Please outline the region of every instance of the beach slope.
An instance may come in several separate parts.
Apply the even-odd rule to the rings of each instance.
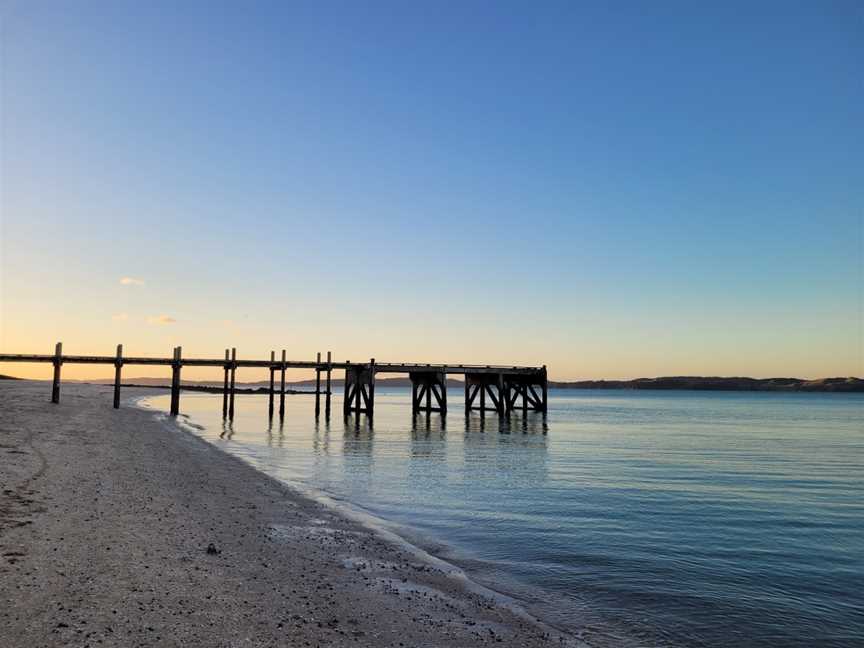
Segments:
[[[403,547],[380,538],[364,527],[302,496],[150,412],[128,406],[114,411],[108,387],[64,384],[61,404],[49,404],[50,385],[25,381],[4,381],[0,386],[0,631],[3,646],[107,645],[112,646],[472,646],[477,645],[544,646],[571,642],[466,586],[463,580],[422,562]]]

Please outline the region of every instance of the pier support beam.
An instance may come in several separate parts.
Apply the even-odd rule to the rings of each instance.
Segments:
[[[228,411],[229,383],[230,360],[229,349],[225,348],[225,361],[223,366],[224,370],[223,399],[223,419],[227,418]]]
[[[447,409],[446,373],[438,371],[414,371],[408,373],[412,383],[412,414],[422,411],[427,413],[436,412],[446,415]],[[433,396],[435,401],[433,406],[432,400]]]
[[[171,402],[170,405],[170,415],[175,416],[179,414],[180,383],[181,377],[181,360],[182,348],[178,346],[174,350],[172,366]]]
[[[316,420],[320,415],[321,371],[321,353],[318,351],[316,359],[316,365],[315,404],[315,414]]]
[[[491,400],[492,408],[501,416],[505,415],[504,405],[505,399],[502,397],[504,393],[504,378],[502,374],[490,373],[475,373],[467,372],[465,376],[465,387],[466,401],[465,405],[466,415],[472,411],[480,411],[481,415],[485,415],[487,408],[486,399]],[[474,404],[479,394],[479,407]]]
[[[325,407],[325,419],[329,421],[331,412],[331,385],[332,363],[332,354],[328,350],[327,355],[326,384]]]
[[[521,408],[523,416],[527,415],[528,411],[540,412],[546,415],[548,404],[548,383],[545,365],[539,372],[528,374],[504,374],[504,397],[505,411],[508,416],[514,410],[521,398]]]
[[[273,419],[274,409],[274,393],[275,371],[275,351],[271,350],[271,354],[270,358],[271,364],[269,368],[269,394],[268,415],[269,419]]]
[[[345,396],[343,404],[343,412],[346,417],[352,413],[358,416],[363,413],[371,417],[374,409],[373,401],[374,397],[374,361],[369,365],[347,365],[345,372]]]
[[[281,365],[280,388],[280,399],[279,414],[280,420],[284,420],[285,408],[285,394],[286,372],[286,351],[284,348],[281,353]]]
[[[62,342],[57,342],[55,346],[55,355],[53,361],[54,370],[52,388],[52,403],[59,403],[60,395],[60,379],[62,360]]]
[[[236,362],[236,348],[232,348],[231,351],[229,397],[229,402],[228,415],[229,421],[233,421],[235,409],[235,384],[237,363]]]
[[[367,404],[367,414],[370,419],[374,416],[374,403],[375,381],[375,360],[373,357],[370,361],[369,370],[368,395]]]
[[[117,409],[120,407],[121,371],[123,363],[122,359],[123,349],[123,344],[118,344],[116,352],[115,367],[114,395],[113,404],[114,408]]]

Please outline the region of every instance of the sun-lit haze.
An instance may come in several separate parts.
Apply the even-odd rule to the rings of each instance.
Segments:
[[[548,364],[551,379],[620,378],[663,375],[862,376],[862,245],[864,12],[859,3],[633,3],[625,14],[612,3],[171,3],[6,1],[0,8],[0,353],[50,353],[61,339],[66,353],[111,355],[119,342],[130,355],[168,356],[177,344],[186,356],[221,357],[226,346],[236,346],[241,358],[264,358],[284,347],[293,360],[332,350],[338,360]],[[51,366],[4,364],[0,373],[47,378]],[[107,376],[111,369],[68,365],[63,377]],[[134,367],[128,377],[167,375],[167,368]],[[218,377],[218,371],[188,369],[183,379]]]

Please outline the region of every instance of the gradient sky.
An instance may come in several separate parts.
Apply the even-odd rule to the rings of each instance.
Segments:
[[[251,2],[0,2],[0,146],[0,351],[49,353],[60,339],[66,352],[110,354],[120,341],[132,355],[169,355],[176,344],[188,355],[220,357],[225,346],[237,345],[241,357],[263,357],[284,346],[297,360],[330,349],[342,360],[548,364],[552,378],[618,378],[677,374],[782,376],[862,375],[862,189],[864,185],[864,10],[859,2]],[[0,372],[45,377],[49,368],[6,365]],[[68,366],[63,375],[82,378],[94,369]]]

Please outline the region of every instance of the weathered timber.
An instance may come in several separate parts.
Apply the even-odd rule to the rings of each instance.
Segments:
[[[54,370],[53,374],[52,391],[52,403],[59,403],[60,395],[60,381],[62,358],[62,342],[58,342],[55,347],[55,355],[53,359]]]
[[[171,400],[170,401],[170,415],[175,416],[179,415],[179,399],[181,375],[181,362],[182,348],[179,346],[174,348],[174,362],[172,366]]]
[[[269,371],[269,393],[268,416],[271,420],[273,418],[274,410],[274,391],[275,369],[275,365],[271,364]],[[275,351],[271,351],[271,363],[275,363]]]
[[[541,368],[532,374],[504,374],[504,390],[505,412],[508,416],[516,407],[517,403],[521,397],[521,409],[523,417],[527,416],[529,410],[546,414],[548,407],[548,381],[545,366]]]
[[[376,363],[376,373],[398,373],[405,374],[417,370],[441,371],[449,375],[474,374],[535,374],[541,369],[536,367],[479,366],[471,365],[399,363]],[[115,356],[97,356],[65,355],[61,358],[63,363],[86,364],[99,364],[114,365]],[[22,354],[0,354],[0,362],[44,362],[53,363],[56,355]],[[173,358],[134,357],[124,357],[124,365],[156,365],[171,366],[174,362]],[[224,367],[224,359],[185,358],[181,360],[182,366],[211,367]],[[273,362],[269,360],[236,360],[237,368],[269,368]],[[286,360],[285,364],[286,368],[298,368],[315,369],[322,364],[314,360]],[[345,369],[349,362],[332,363],[332,369]]]
[[[123,363],[122,358],[123,345],[118,343],[116,352],[115,369],[114,396],[113,401],[114,409],[118,409],[120,405],[121,372]]]
[[[408,374],[412,382],[412,412],[416,413],[420,411],[431,412],[439,412],[445,416],[447,410],[446,391],[446,374],[438,371],[413,371]],[[431,404],[433,396],[435,400],[435,405]]]
[[[227,418],[228,413],[229,383],[230,361],[230,351],[226,347],[225,351],[224,372],[223,395],[223,419]]]
[[[327,351],[327,358],[326,381],[325,411],[325,419],[329,421],[331,412],[331,384],[332,362],[332,356],[331,351]]]
[[[371,420],[374,414],[374,403],[375,381],[375,371],[376,363],[374,357],[370,361],[369,371],[368,398],[366,403],[367,413]]]
[[[345,375],[343,383],[344,390],[343,397],[343,414],[346,418],[349,415],[350,411],[351,398],[353,386],[352,379],[352,374],[350,370],[350,361],[345,370]]]
[[[236,348],[231,348],[231,358],[229,402],[229,406],[228,417],[229,421],[233,421],[235,410],[235,387],[237,363],[236,356]]]
[[[320,397],[321,375],[320,360],[321,362],[321,353],[319,352],[317,353],[316,362],[317,364],[315,372],[316,376],[315,393],[315,414],[316,420],[320,415]]]
[[[374,397],[374,364],[365,365],[361,364],[352,364],[348,362],[346,367],[345,374],[345,393],[343,405],[343,413],[346,417],[353,413],[357,418],[361,413],[372,417],[372,397]]]
[[[285,393],[286,371],[286,351],[284,348],[281,353],[281,366],[280,389],[280,401],[279,412],[280,420],[284,420],[285,408]]]

